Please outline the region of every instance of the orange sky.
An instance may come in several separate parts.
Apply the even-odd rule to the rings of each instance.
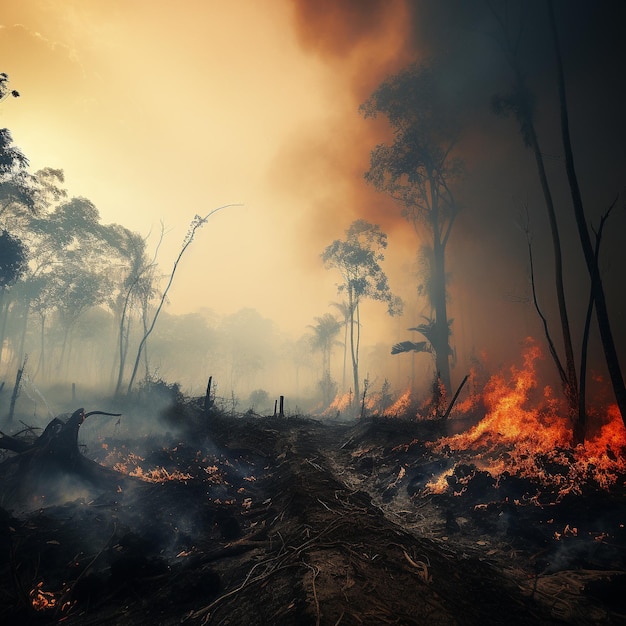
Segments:
[[[171,312],[182,312],[208,306],[222,314],[250,305],[297,334],[335,298],[335,278],[321,267],[319,256],[324,246],[340,236],[360,209],[351,205],[353,180],[342,180],[341,150],[355,141],[362,141],[364,168],[368,160],[367,123],[358,114],[352,85],[346,81],[357,50],[346,50],[330,63],[302,48],[297,40],[289,3],[272,0],[232,2],[141,0],[136,1],[20,0],[4,11],[0,33],[0,56],[20,99],[5,102],[0,115],[0,124],[9,128],[34,169],[46,166],[64,169],[70,193],[85,196],[97,205],[104,223],[117,222],[156,239],[162,220],[168,233],[159,261],[164,271],[170,267],[192,217],[231,202],[245,205],[219,213],[201,232],[182,265],[171,294]],[[389,42],[390,31],[401,46],[400,13],[368,42],[368,53],[383,65],[398,52]]]
[[[227,203],[244,204],[218,213],[198,234],[183,261],[171,292],[170,312],[181,313],[208,307],[223,315],[251,306],[296,338],[336,300],[336,276],[322,267],[320,254],[357,216],[379,222],[390,238],[386,264],[393,291],[407,299],[407,315],[392,321],[380,303],[366,306],[364,343],[407,339],[405,329],[420,322],[409,272],[419,242],[394,205],[365,184],[362,177],[369,164],[369,152],[385,133],[384,121],[364,120],[357,108],[386,75],[429,53],[439,30],[450,25],[416,20],[413,0],[232,0],[14,0],[4,5],[0,25],[0,59],[21,99],[7,99],[0,109],[0,126],[7,127],[35,170],[47,166],[64,169],[69,192],[87,197],[98,207],[103,223],[117,222],[156,240],[163,221],[167,235],[158,260],[163,272],[169,272],[192,217]],[[479,216],[457,223],[450,250],[451,291],[456,343],[465,356],[485,345],[500,347],[514,327],[513,352],[517,352],[517,338],[539,331],[536,316],[519,298],[528,294],[524,242],[515,226],[516,190],[503,182],[505,176],[515,176],[522,194],[537,185],[533,170],[522,176],[519,165],[530,163],[512,126],[489,117],[487,99],[484,118],[479,119],[464,147],[468,154],[487,155],[496,175],[474,167],[466,205]],[[485,52],[473,43],[467,60],[493,63],[493,49]],[[495,129],[509,138],[496,149],[483,138]],[[486,40],[482,24],[462,31]],[[450,81],[469,80],[462,70]],[[437,9],[425,3],[432,19]],[[493,314],[505,323],[493,324]]]

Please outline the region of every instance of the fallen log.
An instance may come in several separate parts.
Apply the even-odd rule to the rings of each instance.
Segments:
[[[87,489],[115,487],[128,478],[87,458],[80,451],[78,444],[78,431],[85,419],[93,415],[119,416],[121,414],[96,411],[85,413],[84,408],[79,408],[65,421],[57,416],[50,422],[40,436],[31,442],[13,436],[3,435],[0,439],[0,448],[17,453],[0,464],[0,477],[4,478],[2,501],[14,502],[34,498],[56,496],[68,488],[68,482],[75,491]]]

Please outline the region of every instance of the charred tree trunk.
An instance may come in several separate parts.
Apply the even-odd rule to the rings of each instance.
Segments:
[[[208,416],[213,406],[214,402],[212,395],[212,389],[211,391],[212,383],[212,376],[210,376],[208,380],[206,392],[204,402],[204,412],[205,416]]]
[[[15,384],[11,398],[10,407],[7,419],[7,422],[12,422],[14,414],[16,401],[19,395],[19,391],[23,374],[27,361],[27,357],[25,357],[21,367],[19,368],[17,372]]]
[[[9,499],[14,498],[18,500],[35,496],[45,495],[62,489],[65,477],[77,478],[86,483],[96,487],[115,486],[127,478],[88,459],[80,453],[78,442],[78,433],[80,426],[86,418],[92,415],[120,416],[118,414],[95,411],[87,413],[81,407],[65,421],[57,417],[50,422],[40,436],[32,443],[19,438],[5,435],[0,438],[0,448],[16,452],[17,455],[6,460],[0,466],[3,471],[3,486],[9,490]]]
[[[548,2],[548,11],[557,67],[559,97],[560,103],[562,140],[564,149],[566,169],[579,236],[585,260],[591,280],[591,286],[596,312],[596,316],[607,367],[612,384],[617,404],[624,422],[626,426],[626,385],[623,378],[611,327],[602,280],[600,276],[596,257],[587,226],[582,198],[575,168],[573,152],[569,129],[569,122],[563,65],[553,4]]]

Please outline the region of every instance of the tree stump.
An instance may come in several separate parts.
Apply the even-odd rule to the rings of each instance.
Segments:
[[[0,476],[2,484],[1,502],[5,505],[27,502],[39,501],[44,497],[48,503],[60,497],[68,499],[73,493],[79,495],[91,494],[95,490],[105,490],[111,487],[115,488],[127,480],[126,476],[92,461],[81,454],[78,444],[78,433],[80,426],[86,418],[92,415],[121,415],[97,411],[85,413],[84,408],[79,408],[65,421],[57,417],[50,422],[39,437],[32,442],[6,435],[0,437],[0,449],[5,449],[17,453],[0,464]]]

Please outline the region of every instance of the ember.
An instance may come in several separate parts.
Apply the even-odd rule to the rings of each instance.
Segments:
[[[32,606],[36,611],[42,611],[51,609],[55,607],[57,603],[55,596],[52,592],[46,591],[43,590],[43,582],[39,582],[36,587],[31,590],[29,594]]]

